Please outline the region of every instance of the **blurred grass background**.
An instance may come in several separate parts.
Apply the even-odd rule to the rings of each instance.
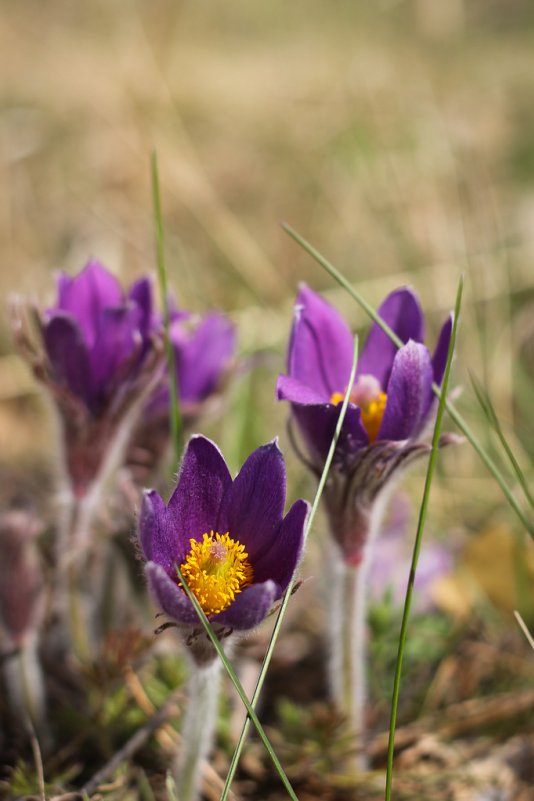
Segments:
[[[467,285],[455,379],[465,389],[460,404],[488,447],[491,435],[470,389],[469,370],[485,383],[520,463],[531,481],[534,444],[532,435],[534,238],[534,7],[526,0],[384,0],[374,3],[272,0],[268,3],[114,0],[73,3],[70,0],[0,2],[0,195],[1,295],[33,294],[41,305],[53,297],[53,270],[77,271],[89,257],[96,257],[127,281],[156,268],[148,159],[154,147],[159,156],[170,281],[180,305],[200,312],[220,306],[237,322],[241,353],[268,352],[259,370],[239,378],[230,394],[225,418],[205,425],[235,464],[253,447],[280,432],[291,466],[297,468],[283,433],[287,409],[273,402],[276,374],[282,369],[292,303],[299,280],[324,290],[357,329],[368,325],[361,312],[278,227],[285,219],[311,241],[377,306],[384,294],[405,281],[414,284],[427,311],[430,343],[453,302],[458,273],[465,270]],[[511,535],[517,525],[494,483],[466,444],[443,455],[442,481],[433,490],[433,526],[450,539],[457,527],[496,538],[474,550],[474,566],[486,555],[499,571],[484,589],[497,597],[503,588],[505,557],[513,589]],[[0,329],[0,464],[24,471],[50,463],[49,419],[26,367],[15,357],[6,318]],[[311,494],[311,486],[295,468],[295,489]],[[419,472],[413,479],[414,493],[420,493]]]

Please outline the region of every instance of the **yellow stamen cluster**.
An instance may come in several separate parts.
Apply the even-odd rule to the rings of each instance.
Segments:
[[[353,397],[358,393],[351,393],[350,401],[358,405],[361,411],[361,420],[365,429],[368,434],[370,443],[374,443],[378,435],[384,414],[387,400],[387,394],[380,390],[377,395],[366,403],[357,397]],[[335,405],[341,404],[344,398],[344,394],[336,392],[331,395],[331,403]]]
[[[361,421],[369,436],[370,443],[374,442],[378,435],[384,414],[387,400],[387,394],[381,391],[378,396],[365,407],[361,407]]]
[[[182,574],[206,615],[218,614],[228,607],[242,590],[252,583],[253,573],[244,545],[231,538],[228,533],[222,535],[213,531],[204,534],[202,540],[190,539],[191,550],[180,567]]]

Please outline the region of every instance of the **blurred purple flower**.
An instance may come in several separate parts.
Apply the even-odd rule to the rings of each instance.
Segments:
[[[128,293],[124,293],[116,278],[97,262],[88,263],[80,273],[72,278],[64,274],[59,275],[57,304],[45,312],[43,323],[43,339],[50,362],[53,380],[83,403],[93,417],[99,416],[115,398],[118,392],[127,392],[127,385],[136,379],[149,347],[152,325],[152,302],[150,281],[144,278],[133,284]]]
[[[393,604],[398,606],[403,604],[411,565],[412,547],[409,536],[412,521],[409,499],[403,495],[396,494],[393,498],[385,523],[374,545],[370,566],[369,584],[372,598],[378,602],[390,593]],[[433,605],[432,589],[439,579],[452,572],[454,565],[454,555],[450,548],[434,540],[428,540],[423,545],[418,562],[414,585],[416,592],[413,598],[413,610],[420,613],[430,610]]]
[[[172,310],[171,315],[170,336],[173,345],[181,416],[185,430],[190,429],[202,412],[215,401],[231,372],[236,346],[236,334],[234,325],[225,315],[212,311],[200,318],[186,311]],[[168,372],[156,388],[147,402],[133,436],[127,459],[130,470],[139,484],[143,485],[154,466],[158,464],[170,441],[170,392]]]
[[[186,422],[195,419],[203,405],[219,388],[234,356],[236,345],[235,328],[228,318],[218,312],[210,312],[200,319],[186,312],[173,312],[170,330],[170,336],[174,348],[178,389],[181,412]],[[147,406],[147,413],[151,415],[164,414],[167,418],[169,413],[170,393],[168,384],[163,384],[156,389]]]
[[[134,283],[128,292],[124,293],[116,278],[97,262],[89,262],[78,275],[71,277],[64,274],[59,275],[57,303],[37,318],[41,342],[37,347],[25,328],[23,318],[16,320],[19,343],[39,379],[45,383],[52,394],[60,413],[64,431],[67,471],[75,494],[79,497],[85,495],[99,473],[121,426],[128,420],[128,428],[132,423],[132,410],[140,411],[140,404],[153,387],[162,370],[162,347],[155,330],[150,280],[144,278]]]
[[[214,655],[206,642],[199,643],[193,632],[199,628],[198,618],[178,579],[176,565],[180,566],[185,579],[212,623],[222,632],[229,630],[245,631],[256,626],[265,618],[274,602],[281,597],[295,571],[302,551],[304,526],[309,506],[303,499],[296,501],[284,518],[286,479],[284,459],[275,441],[260,447],[248,457],[236,478],[232,479],[221,453],[210,440],[198,435],[191,438],[185,452],[177,485],[167,506],[156,491],[145,492],[139,520],[139,538],[143,555],[147,562],[145,569],[150,589],[158,605],[187,635],[196,661],[210,660]]]
[[[377,312],[405,344],[399,350],[376,323],[372,325],[358,362],[356,375],[325,495],[332,531],[346,561],[351,564],[359,564],[371,528],[373,512],[378,509],[377,501],[393,477],[415,458],[428,450],[428,446],[418,441],[431,418],[434,405],[432,383],[440,384],[443,377],[452,327],[452,316],[448,317],[441,330],[433,357],[424,345],[424,319],[417,297],[410,288],[402,288],[390,293]],[[313,472],[321,472],[334,432],[351,369],[353,337],[346,323],[333,307],[307,287],[302,286],[296,302],[288,356],[288,374],[278,377],[277,398],[290,401],[294,418],[301,433],[308,456],[307,461]]]

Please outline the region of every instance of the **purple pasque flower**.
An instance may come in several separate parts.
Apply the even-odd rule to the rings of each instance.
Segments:
[[[177,564],[207,616],[221,633],[230,630],[245,631],[259,624],[289,584],[301,556],[305,523],[309,507],[304,500],[297,500],[284,518],[286,487],[285,463],[275,440],[250,454],[234,481],[217,446],[204,436],[196,435],[190,439],[185,452],[177,485],[167,506],[156,491],[145,492],[139,519],[139,539],[143,555],[147,562],[145,569],[150,590],[157,604],[185,633],[196,661],[210,660],[214,656],[207,644],[197,637],[199,622],[194,608],[180,584],[176,569]]]
[[[235,353],[236,345],[236,334],[234,324],[224,315],[217,312],[210,312],[200,318],[185,311],[174,311],[171,316],[170,335],[175,355],[176,375],[181,413],[186,423],[192,422],[198,415],[205,402],[213,396],[220,387],[229,369]],[[168,385],[163,384],[156,389],[147,406],[148,416],[169,415],[170,393]]]
[[[185,430],[190,429],[202,412],[214,403],[231,372],[236,348],[236,334],[234,325],[226,316],[218,312],[210,312],[201,317],[182,310],[171,310],[170,338],[173,345],[181,416]],[[146,404],[133,436],[127,457],[128,466],[134,477],[141,485],[145,484],[147,477],[167,449],[170,438],[170,394],[169,377],[167,371],[163,380],[159,383]]]
[[[146,277],[133,284],[128,293],[124,293],[117,279],[95,260],[87,264],[78,275],[71,277],[65,274],[59,274],[57,304],[45,312],[42,324],[43,339],[51,367],[53,380],[77,398],[94,418],[103,412],[126,379],[132,379],[132,373],[137,373],[149,346],[152,327],[152,295],[150,282]]]
[[[371,529],[372,515],[379,497],[397,472],[429,447],[418,441],[431,418],[434,405],[432,383],[441,384],[445,368],[452,327],[452,316],[448,317],[441,330],[436,348],[432,356],[424,344],[424,318],[418,299],[410,288],[405,287],[392,292],[379,307],[378,314],[405,344],[399,349],[376,323],[372,325],[359,359],[356,375],[325,495],[332,531],[348,564],[359,564]],[[309,465],[314,472],[320,473],[332,440],[351,369],[353,338],[348,325],[333,307],[306,286],[302,286],[296,302],[288,355],[288,374],[278,377],[277,398],[290,401],[294,418],[303,439]]]
[[[41,345],[36,347],[19,323],[19,340],[37,375],[47,386],[53,395],[60,412],[64,430],[67,469],[75,494],[83,496],[100,470],[120,425],[132,409],[151,389],[161,371],[162,349],[155,336],[151,283],[145,277],[132,285],[128,292],[124,292],[116,278],[97,262],[91,261],[75,277],[59,274],[56,304],[41,315],[38,321]]]

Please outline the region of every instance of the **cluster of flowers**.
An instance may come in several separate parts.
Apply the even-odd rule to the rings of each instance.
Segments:
[[[284,518],[286,478],[283,458],[275,441],[253,452],[233,482],[218,447],[200,435],[191,438],[185,453],[177,486],[167,506],[156,491],[145,492],[139,522],[139,536],[150,588],[161,609],[182,627],[191,628],[197,622],[194,610],[179,583],[175,566],[180,565],[208,617],[223,628],[245,630],[258,624],[287,587],[300,558],[308,504],[298,500]],[[39,317],[39,345],[19,336],[38,376],[53,393],[63,426],[66,468],[76,496],[83,496],[100,473],[119,429],[129,417],[130,454],[138,443],[159,441],[158,456],[168,438],[170,405],[168,380],[162,346],[163,318],[154,308],[152,282],[144,277],[124,292],[116,278],[97,262],[91,262],[76,276],[59,275],[57,302]],[[404,287],[387,296],[378,313],[404,343],[399,350],[379,326],[373,323],[362,352],[324,498],[332,533],[347,564],[358,565],[373,529],[373,515],[378,500],[400,469],[428,449],[420,440],[431,417],[434,403],[432,385],[442,382],[451,332],[451,316],[445,321],[432,357],[424,343],[424,318],[418,301],[412,290]],[[353,340],[349,327],[334,308],[305,285],[297,296],[287,358],[287,374],[278,378],[277,398],[289,401],[305,454],[300,455],[315,474],[321,474],[350,376]],[[173,307],[170,313],[170,336],[174,350],[181,413],[189,428],[219,390],[231,368],[235,352],[235,328],[224,315],[212,312],[201,318]]]
[[[135,476],[143,454],[145,468],[158,461],[169,442],[170,397],[169,380],[176,381],[182,418],[188,431],[219,393],[235,361],[235,330],[228,318],[216,312],[200,318],[170,305],[170,334],[177,375],[170,379],[164,354],[164,323],[154,304],[150,279],[140,279],[125,293],[114,276],[98,263],[90,262],[76,277],[59,276],[57,304],[37,316],[37,336],[30,336],[25,325],[18,325],[18,342],[54,399],[62,426],[65,473],[72,497],[82,503],[117,465],[126,465]],[[301,559],[309,504],[298,499],[285,515],[286,477],[284,460],[276,440],[253,451],[233,480],[221,453],[215,444],[200,434],[191,437],[185,449],[177,484],[167,505],[156,490],[144,492],[139,517],[138,536],[149,588],[156,603],[182,633],[198,666],[209,665],[216,656],[205,637],[199,635],[198,616],[181,583],[185,580],[220,637],[257,627],[287,588]],[[389,294],[378,313],[404,344],[398,349],[377,323],[372,325],[363,349],[323,498],[338,555],[348,570],[361,565],[376,530],[381,503],[399,472],[429,448],[422,440],[435,406],[433,386],[442,382],[452,329],[451,316],[445,321],[432,356],[424,343],[424,319],[417,297],[406,287]],[[304,285],[297,296],[288,352],[287,373],[278,377],[277,398],[290,402],[294,444],[303,461],[317,477],[322,473],[348,386],[353,352],[353,337],[345,321],[331,305]]]

